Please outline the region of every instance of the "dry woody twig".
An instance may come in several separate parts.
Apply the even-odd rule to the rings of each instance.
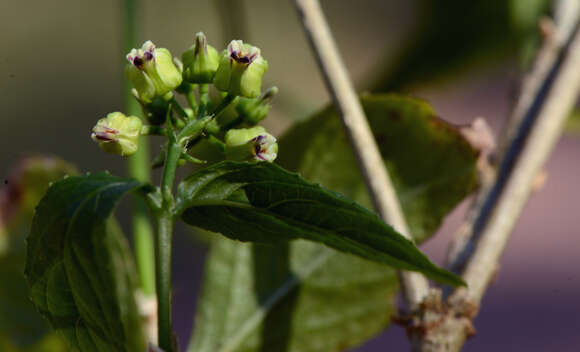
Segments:
[[[322,11],[318,0],[295,0],[295,4],[301,18],[306,33],[316,57],[327,87],[339,112],[347,134],[354,151],[375,208],[381,217],[388,222],[398,231],[410,239],[410,233],[395,191],[387,172],[357,95],[350,80]],[[428,282],[421,274],[408,272],[402,272],[401,277],[406,301],[411,311],[417,308],[428,293]]]

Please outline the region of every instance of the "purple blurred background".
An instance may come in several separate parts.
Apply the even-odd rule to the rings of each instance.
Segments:
[[[100,153],[88,137],[91,126],[109,111],[122,109],[120,64],[124,56],[120,49],[119,2],[114,0],[99,1],[57,0],[46,2],[9,1],[0,2],[0,85],[1,127],[0,170],[2,176],[24,153],[47,152],[61,156],[88,171],[107,169],[116,174],[124,174],[125,166],[119,158]],[[563,137],[546,167],[548,179],[543,189],[533,196],[518,224],[502,260],[500,272],[486,296],[475,324],[478,334],[466,344],[465,351],[580,351],[580,236],[577,202],[580,198],[579,177],[580,137],[569,134]],[[260,46],[271,64],[266,83],[279,85],[281,92],[275,103],[273,114],[266,122],[267,127],[279,134],[294,121],[305,117],[327,104],[329,100],[290,1],[247,0],[247,29],[252,42]],[[392,59],[417,25],[417,5],[419,1],[370,0],[362,1],[335,0],[323,2],[339,45],[352,76],[359,87],[366,87],[377,66]],[[435,83],[414,88],[412,94],[430,101],[440,116],[454,123],[467,123],[480,116],[484,116],[497,133],[508,114],[518,75],[516,59],[506,59],[487,63]],[[191,43],[193,33],[203,30],[218,48],[225,43],[212,1],[179,0],[170,2],[149,0],[141,2],[141,40],[150,39],[177,54]],[[205,249],[193,240],[185,228],[179,227],[175,247],[175,318],[182,345],[186,343],[191,327]],[[462,219],[467,203],[463,203],[446,221],[442,230],[422,248],[438,263],[442,263],[448,241]],[[390,330],[354,351],[408,350],[408,344],[402,327],[393,326]],[[158,145],[154,143],[151,150],[157,151]]]

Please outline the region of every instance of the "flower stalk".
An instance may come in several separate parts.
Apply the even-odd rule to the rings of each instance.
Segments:
[[[173,193],[177,168],[188,162],[198,164],[207,162],[188,154],[188,148],[204,139],[227,157],[226,144],[220,139],[230,129],[217,123],[217,118],[231,105],[237,103],[240,95],[253,98],[259,96],[262,76],[268,63],[260,56],[260,49],[237,41],[232,42],[235,49],[228,56],[237,63],[233,71],[222,66],[222,78],[227,78],[220,101],[212,101],[210,94],[210,85],[218,86],[215,77],[220,59],[216,50],[208,44],[204,33],[196,33],[194,45],[183,54],[184,64],[174,60],[167,49],[156,47],[151,41],[147,41],[139,48],[130,50],[127,56],[126,74],[133,87],[127,97],[135,98],[129,106],[142,108],[147,125],[139,117],[115,112],[98,121],[92,132],[92,138],[102,150],[122,156],[140,155],[131,165],[132,175],[145,181],[150,181],[147,149],[140,148],[140,137],[153,135],[166,137],[167,141],[161,156],[155,159],[153,166],[164,166],[160,186],[147,194],[147,201],[156,225],[156,237],[151,236],[151,228],[147,228],[148,223],[136,221],[146,219],[136,215],[134,224],[136,257],[143,292],[150,296],[157,294],[157,329],[148,329],[149,342],[156,343],[166,352],[177,351],[172,325],[171,288],[172,234],[178,214]],[[254,127],[258,133],[243,140],[238,148],[244,156],[244,160],[259,160],[274,161],[277,151],[276,139],[260,127]],[[249,104],[244,111],[264,116],[267,112],[262,106]],[[184,94],[189,106],[184,109],[175,98],[175,93]],[[134,28],[130,27],[127,38],[134,39]],[[199,87],[199,99],[196,99],[195,88]],[[127,0],[128,9],[136,4]],[[234,120],[244,121],[238,116]]]

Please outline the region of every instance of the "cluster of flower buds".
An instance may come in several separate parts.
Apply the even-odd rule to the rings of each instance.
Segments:
[[[156,47],[151,41],[146,41],[141,48],[132,49],[127,55],[126,75],[134,87],[133,93],[143,108],[146,120],[153,125],[163,125],[171,115],[172,108],[178,112],[183,121],[171,120],[176,128],[182,128],[189,119],[199,119],[205,115],[215,114],[216,106],[235,102],[239,124],[254,126],[267,116],[271,101],[278,91],[275,86],[261,93],[262,78],[268,68],[268,62],[262,57],[260,49],[239,40],[233,40],[221,54],[213,47],[208,44],[205,35],[200,32],[195,34],[193,45],[181,55],[181,61],[173,58],[168,49]],[[225,136],[226,158],[241,160],[259,160],[272,161],[276,158],[277,150],[276,139],[260,127],[245,129],[232,129],[234,125],[221,125],[214,119],[205,127],[204,133],[215,136]],[[137,117],[115,112],[98,121],[91,136],[104,151],[125,156],[133,155],[138,150],[138,141],[142,128],[142,121]],[[209,83],[228,96],[219,104],[212,104],[207,95]],[[173,97],[173,91],[187,95],[190,108],[182,109]],[[194,90],[199,85],[200,92],[200,108],[190,99],[195,99]],[[143,133],[148,134],[154,129],[146,127]],[[163,130],[164,126],[157,126],[157,131]],[[202,98],[202,87],[206,95]]]

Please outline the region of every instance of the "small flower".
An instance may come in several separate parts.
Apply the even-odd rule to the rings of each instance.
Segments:
[[[186,51],[182,54],[183,68],[183,76],[185,80],[191,83],[212,83],[217,69],[219,65],[220,58],[216,49],[208,45],[204,33],[198,32],[195,37],[195,43]]]
[[[140,49],[132,49],[127,56],[129,63],[126,68],[126,72],[127,76],[137,91],[140,100],[146,103],[150,103],[154,97],[164,97],[180,85],[182,81],[182,77],[181,73],[174,63],[170,52],[164,48],[156,48],[152,41],[146,41]]]
[[[271,102],[273,98],[278,92],[278,87],[271,87],[264,92],[260,97],[255,99],[246,98],[240,97],[238,103],[236,106],[236,110],[240,117],[252,125],[256,125],[267,116],[271,106]]]
[[[264,161],[272,162],[276,159],[278,150],[278,145],[275,137],[265,131],[264,127],[258,126],[247,129],[233,129],[228,131],[225,137],[225,145],[226,157],[231,160]]]
[[[116,154],[123,156],[129,156],[135,153],[138,149],[138,141],[141,131],[142,123],[140,118],[133,116],[128,117],[119,112],[114,112],[107,115],[107,117],[99,120],[92,131],[91,138],[96,141],[101,149],[106,152]]]
[[[217,89],[224,91],[237,96],[242,96],[248,98],[257,98],[261,90],[262,77],[268,69],[268,63],[262,56],[259,48],[244,43],[240,40],[234,40],[229,44],[227,48],[223,53],[215,76],[214,83]]]

